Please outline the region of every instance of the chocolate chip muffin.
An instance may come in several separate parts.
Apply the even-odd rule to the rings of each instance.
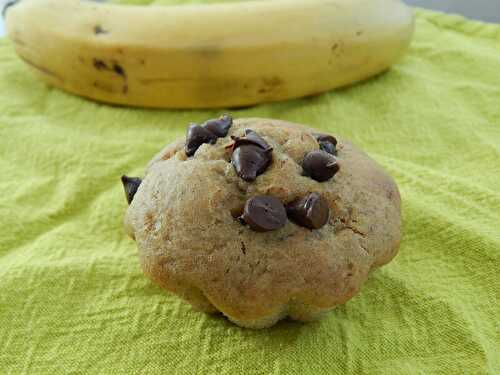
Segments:
[[[387,263],[395,256],[400,242],[400,196],[396,184],[375,161],[347,141],[306,127],[276,120],[260,119],[241,119],[233,121],[229,115],[217,119],[189,126],[186,137],[165,147],[148,165],[144,179],[122,177],[129,206],[125,220],[126,231],[138,244],[141,265],[146,275],[163,287],[190,302],[196,309],[207,312],[221,312],[233,322],[243,327],[258,328],[268,327],[285,317],[302,321],[312,321],[357,294],[370,271]]]

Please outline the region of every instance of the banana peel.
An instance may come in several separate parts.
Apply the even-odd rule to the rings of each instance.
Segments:
[[[400,0],[282,0],[163,6],[131,6],[75,0],[21,0],[12,2],[5,12],[7,33],[18,55],[42,81],[68,92],[101,102],[132,106],[162,108],[201,108],[238,107],[309,96],[361,81],[385,71],[406,53],[415,27],[413,11]]]

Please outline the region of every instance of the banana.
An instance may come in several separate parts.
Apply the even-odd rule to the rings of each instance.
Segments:
[[[68,92],[98,101],[122,105],[164,108],[193,108],[236,107],[309,96],[366,79],[386,70],[404,54],[410,43],[414,27],[414,17],[411,9],[398,0],[267,0],[226,3],[164,6],[131,6],[76,0],[19,0],[5,11],[7,32],[18,54],[44,82]]]

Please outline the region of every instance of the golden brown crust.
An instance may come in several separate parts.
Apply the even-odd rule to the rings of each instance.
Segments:
[[[319,148],[311,129],[281,121],[260,119],[236,120],[227,137],[219,139],[216,145],[203,144],[192,158],[187,159],[183,150],[184,141],[180,140],[162,150],[148,165],[146,176],[127,213],[126,224],[128,231],[136,239],[144,272],[163,287],[185,298],[197,308],[206,311],[218,310],[240,325],[258,328],[274,324],[276,320],[287,315],[300,320],[309,320],[346,301],[358,292],[371,269],[389,262],[396,254],[400,239],[400,197],[396,184],[372,159],[348,142],[339,139],[338,147],[339,173],[328,182],[320,183],[302,175],[301,160],[306,153]],[[256,233],[233,218],[249,197],[261,194],[272,195],[287,203],[310,192],[318,192],[329,201],[331,216],[329,223],[319,230],[310,230],[288,222],[283,229],[267,233]],[[272,166],[252,184],[239,179],[229,161],[230,155],[225,147],[231,143],[230,135],[241,135],[246,127],[257,131],[274,148]]]

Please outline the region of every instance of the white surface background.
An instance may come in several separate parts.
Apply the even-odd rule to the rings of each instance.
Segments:
[[[453,13],[458,13],[471,18],[474,18],[486,21],[500,23],[500,0],[403,0],[409,4],[443,11]],[[4,35],[5,32],[2,18],[0,18],[0,36]],[[0,0],[0,6],[3,10],[3,6],[8,0]]]
[[[442,11],[452,13],[457,13],[468,17],[490,22],[500,23],[500,0],[403,0],[408,4]]]

